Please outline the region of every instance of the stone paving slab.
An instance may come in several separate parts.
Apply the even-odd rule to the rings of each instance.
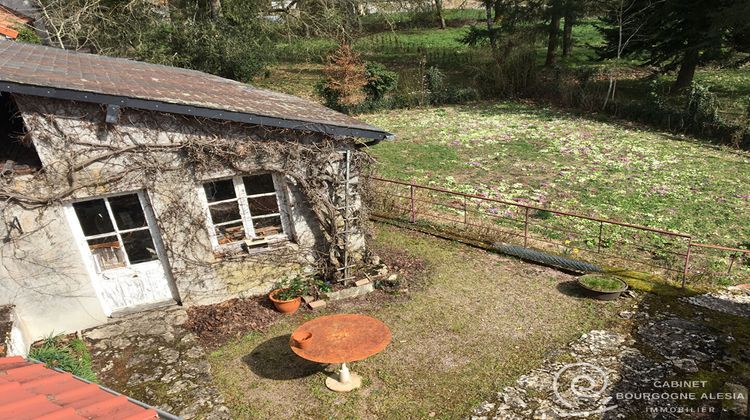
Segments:
[[[129,315],[122,318],[112,319],[110,323],[83,332],[83,338],[90,346],[95,370],[101,384],[136,399],[187,419],[196,418],[226,419],[231,418],[222,398],[212,382],[209,363],[205,351],[194,334],[182,326],[187,319],[186,311],[177,305],[164,308],[154,309]]]
[[[750,288],[733,286],[725,288],[712,293],[705,294],[684,298],[684,300],[695,305],[733,315],[745,317],[750,317]]]

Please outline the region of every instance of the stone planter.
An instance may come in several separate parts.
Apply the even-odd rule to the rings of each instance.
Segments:
[[[586,295],[594,299],[606,301],[610,301],[618,299],[620,296],[628,287],[627,283],[622,280],[613,278],[613,279],[619,283],[619,287],[610,289],[604,290],[597,289],[590,287],[582,281],[587,276],[583,276],[577,280],[579,286],[584,289]]]

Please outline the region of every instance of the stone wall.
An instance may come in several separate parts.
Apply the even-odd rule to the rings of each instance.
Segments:
[[[343,229],[343,217],[335,208],[343,205],[345,150],[350,150],[355,157],[352,169],[356,194],[359,166],[364,158],[355,150],[352,139],[332,139],[316,133],[276,129],[127,109],[122,110],[117,124],[106,124],[104,106],[17,95],[16,99],[44,168],[41,173],[5,179],[0,195],[11,197],[0,205],[4,241],[0,245],[3,263],[0,267],[0,304],[13,303],[35,338],[92,326],[105,322],[107,314],[98,301],[94,284],[84,265],[69,224],[60,207],[68,201],[122,192],[145,191],[152,207],[166,252],[178,300],[188,305],[211,303],[234,297],[265,293],[275,282],[288,275],[319,268],[341,258],[341,238],[334,233]],[[252,256],[246,252],[218,253],[212,248],[199,195],[202,180],[271,171],[284,179],[291,239]],[[361,260],[366,252],[361,226],[355,226],[349,250],[354,260]],[[357,214],[362,203],[358,196],[351,204]],[[21,229],[11,227],[16,217]]]

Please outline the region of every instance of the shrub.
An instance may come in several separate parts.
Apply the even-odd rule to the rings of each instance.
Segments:
[[[366,76],[365,65],[358,54],[348,45],[344,44],[328,56],[326,66],[324,70],[325,78],[316,87],[319,93],[323,98],[327,106],[341,110],[345,108],[361,104],[367,97],[364,89],[368,81]]]
[[[85,343],[81,340],[76,338],[66,341],[60,336],[46,338],[40,346],[32,348],[29,353],[29,357],[45,363],[49,368],[57,368],[92,382],[96,381],[96,376],[92,368],[91,356]]]
[[[398,74],[388,69],[383,65],[372,61],[362,65],[362,71],[363,81],[357,80],[355,85],[350,77],[347,82],[337,82],[335,77],[349,77],[345,74],[328,73],[326,79],[320,81],[316,86],[317,92],[323,99],[326,106],[347,113],[360,113],[397,107],[400,102],[393,93],[398,86],[399,78]],[[349,93],[350,99],[355,96],[359,101],[344,101],[343,85],[348,85],[347,89],[359,85],[359,91]]]
[[[687,105],[685,112],[685,120],[689,126],[700,131],[713,126],[720,126],[723,122],[718,112],[719,105],[715,94],[712,93],[705,87],[693,82],[691,88]]]
[[[446,78],[444,73],[438,68],[434,66],[431,66],[425,71],[424,76],[424,85],[427,91],[431,93],[439,93],[445,90],[445,82]]]
[[[478,99],[479,95],[476,89],[472,88],[458,88],[447,85],[447,79],[444,73],[438,67],[432,66],[427,69],[424,74],[424,89],[427,93],[429,97],[429,102],[436,105],[443,104],[451,104],[462,103]]]
[[[488,96],[515,97],[529,95],[536,86],[538,81],[538,70],[535,53],[532,47],[524,45],[511,50],[499,60],[495,60],[479,69],[478,80],[483,89],[483,95]]]
[[[42,44],[43,40],[39,36],[33,28],[26,25],[17,25],[14,29],[18,31],[18,35],[17,40],[18,41],[35,44]]]
[[[364,89],[370,101],[381,101],[385,96],[396,88],[398,84],[399,76],[397,73],[389,70],[382,64],[373,62],[368,62],[365,66],[365,73],[367,81]]]

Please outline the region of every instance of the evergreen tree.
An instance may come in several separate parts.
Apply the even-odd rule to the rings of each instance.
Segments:
[[[643,64],[660,66],[664,71],[679,69],[674,87],[677,91],[690,85],[698,65],[724,56],[732,49],[747,49],[748,24],[750,17],[747,0],[740,1],[724,0],[615,0],[616,8],[603,19],[605,23],[599,29],[605,37],[606,43],[598,52],[604,58],[615,58],[623,40],[627,40],[627,47],[620,53],[633,58],[644,58]],[[624,16],[618,15],[618,11],[624,11]]]

